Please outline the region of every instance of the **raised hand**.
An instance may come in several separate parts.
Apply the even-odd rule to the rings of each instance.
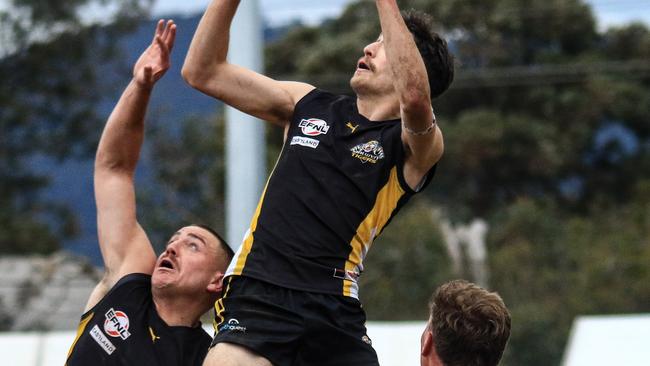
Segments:
[[[176,26],[172,20],[165,21],[161,19],[157,24],[155,33],[152,42],[139,58],[134,66],[133,73],[135,82],[139,85],[150,88],[163,76],[170,66],[170,53],[174,44],[176,33]]]

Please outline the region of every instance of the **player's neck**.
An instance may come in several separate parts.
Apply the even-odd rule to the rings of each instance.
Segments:
[[[357,98],[357,108],[360,114],[371,121],[382,121],[399,118],[400,116],[399,100],[392,95],[373,95],[375,96],[367,95],[364,96],[360,95]]]
[[[202,303],[195,298],[187,298],[183,296],[165,296],[158,293],[158,297],[154,292],[153,297],[154,303],[159,316],[168,326],[182,326],[193,327],[198,325],[200,317],[205,311],[202,310],[206,307]]]

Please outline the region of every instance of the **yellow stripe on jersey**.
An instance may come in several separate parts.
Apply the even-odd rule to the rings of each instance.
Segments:
[[[279,155],[266,183],[252,219],[250,227],[246,232],[246,236],[240,248],[235,255],[236,264],[232,273],[234,275],[242,275],[246,260],[251,250],[254,237],[254,233],[256,229],[261,209],[268,186],[271,179],[272,178],[280,158],[281,157],[287,142],[285,141],[285,145]],[[285,139],[286,141],[286,129],[285,131]]]
[[[375,205],[358,227],[356,232],[350,244],[352,249],[345,266],[345,271],[355,271],[363,269],[362,263],[376,235],[383,229],[395,210],[400,199],[405,193],[399,182],[397,172],[397,167],[392,167],[390,174],[389,179],[385,186],[380,190],[375,201]],[[356,282],[345,280],[343,286],[343,294],[346,296],[358,297]]]
[[[230,288],[230,284],[232,277],[227,279],[227,285],[225,290],[222,296],[216,301],[214,306],[215,316],[213,320],[213,327],[215,334],[217,334],[219,325],[221,325],[225,319],[224,320],[223,313],[225,309],[223,303],[223,299],[228,296]]]
[[[82,318],[79,324],[75,338],[69,350],[67,357],[67,359],[69,359],[75,347],[77,342],[83,333],[85,329],[88,324],[92,319],[94,315],[94,313],[90,313],[83,318]]]
[[[251,226],[247,231],[246,236],[242,244],[241,250],[237,253],[236,264],[232,274],[236,275],[241,275],[247,258],[251,250],[255,231],[257,226],[258,220],[260,214],[262,203],[263,203],[267,187],[265,186],[264,190],[260,199],[253,217],[251,221]]]

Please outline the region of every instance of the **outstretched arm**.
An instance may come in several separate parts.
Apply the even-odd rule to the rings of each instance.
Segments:
[[[157,25],[153,41],[140,57],[133,68],[133,77],[108,119],[100,140],[95,160],[94,181],[99,243],[104,262],[105,272],[104,277],[92,293],[86,308],[91,309],[120,278],[129,273],[152,273],[156,257],[150,242],[145,233],[137,221],[134,182],[134,176],[144,135],[144,119],[153,86],[163,75],[169,67],[169,54],[175,39],[176,25],[171,21],[165,22],[161,19]]]
[[[182,71],[184,79],[193,87],[208,95],[214,97],[235,108],[264,120],[285,126],[291,117],[296,103],[314,87],[305,83],[277,81],[248,69],[228,63],[227,56],[230,38],[230,26],[239,4],[239,0],[213,0],[207,9],[200,22],[189,49]]]
[[[425,65],[415,43],[413,36],[406,26],[399,9],[396,0],[376,0],[382,30],[383,40],[387,58],[394,77],[394,86],[399,96],[402,122],[402,139],[406,147],[407,153],[404,173],[408,184],[413,188],[417,187],[424,176],[441,157],[444,149],[442,135],[436,124],[431,104],[431,94]]]

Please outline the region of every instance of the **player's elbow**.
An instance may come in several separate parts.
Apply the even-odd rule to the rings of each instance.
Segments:
[[[225,87],[228,84],[219,80],[224,78],[225,73],[223,67],[200,67],[185,64],[181,70],[181,74],[186,83],[195,89],[205,94],[213,97],[222,100],[226,91]]]
[[[94,168],[95,172],[110,171],[118,169],[121,167],[119,160],[114,157],[114,155],[107,152],[102,149],[98,149],[96,155],[94,164]]]
[[[107,152],[98,151],[94,164],[94,173],[95,179],[101,181],[101,180],[116,176],[121,176],[132,177],[135,171],[136,166],[136,162],[128,160]]]
[[[408,115],[420,115],[427,112],[432,109],[431,102],[429,93],[425,90],[411,89],[402,94],[400,99],[401,109]]]
[[[210,80],[215,77],[215,73],[220,69],[211,63],[195,61],[188,57],[184,63],[181,70],[181,74],[184,80],[191,86],[196,89],[202,89],[208,82]]]
[[[202,68],[195,65],[191,63],[185,62],[181,70],[181,74],[186,83],[190,85],[191,87],[196,89],[200,89],[201,85],[205,84],[205,80],[207,80],[207,76],[205,71],[202,71]]]

